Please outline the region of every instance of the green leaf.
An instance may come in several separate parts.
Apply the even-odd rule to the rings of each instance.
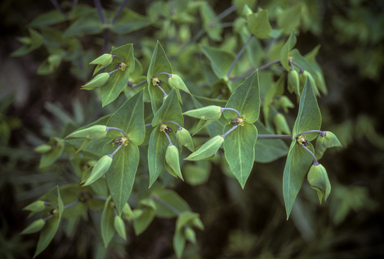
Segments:
[[[154,201],[156,201],[156,216],[166,218],[171,218],[177,216],[177,215],[174,211],[169,209],[169,207],[170,206],[174,208],[179,212],[190,211],[190,208],[187,202],[180,197],[175,191],[167,189],[158,189],[160,190],[156,190],[151,194],[154,195]],[[164,206],[164,203],[169,205],[169,206],[168,206]],[[158,200],[162,200],[159,203]]]
[[[202,45],[200,45],[200,47],[209,60],[210,60],[212,68],[214,72],[219,79],[223,78],[228,81],[227,74],[232,63],[235,58],[233,54],[220,49]]]
[[[229,165],[231,171],[239,182],[242,188],[244,188],[246,182],[252,170],[253,165],[255,156],[255,147],[258,133],[255,125],[246,123],[245,122],[244,126],[239,126],[234,130],[227,135],[224,140],[224,145],[225,157]],[[226,131],[230,129],[233,125],[228,125],[225,130]]]
[[[30,42],[31,42],[29,46],[25,45],[24,45],[15,51],[11,53],[11,56],[21,56],[26,54],[38,48],[42,45],[44,39],[41,34],[36,31],[32,29],[29,29],[30,38]]]
[[[209,158],[216,154],[218,150],[224,142],[224,138],[222,136],[218,135],[204,143],[199,149],[189,155],[185,160],[196,161],[204,159]]]
[[[54,215],[53,216],[53,217],[47,220],[40,234],[35,253],[33,258],[34,258],[38,255],[43,251],[44,251],[54,237],[58,229],[64,209],[64,205],[61,198],[59,188],[58,186],[54,188],[44,197],[46,197],[44,200],[53,202],[54,203],[58,205],[58,213]],[[50,197],[54,197],[53,199],[49,200],[47,199]],[[55,191],[55,189],[57,191],[57,195]]]
[[[106,201],[102,212],[101,219],[100,224],[101,222],[101,233],[103,241],[105,247],[107,247],[113,237],[115,233],[114,222],[115,214],[113,208],[113,204],[111,200],[113,198],[109,197]]]
[[[291,69],[291,67],[289,63],[289,51],[293,48],[296,43],[296,39],[295,34],[293,31],[292,33],[285,44],[284,45],[281,49],[280,54],[280,61],[284,68],[288,71],[292,70]]]
[[[268,11],[266,10],[262,10],[260,11],[247,16],[248,26],[249,31],[258,38],[263,39],[272,37],[269,35],[272,30],[268,17]]]
[[[49,144],[50,145],[54,147],[48,152],[43,154],[41,158],[39,168],[42,168],[47,167],[54,163],[61,155],[64,149],[64,141],[61,139],[54,137],[50,139]]]
[[[53,10],[42,14],[33,19],[29,26],[34,27],[38,27],[52,25],[60,23],[66,20],[65,16],[63,16],[63,14],[57,10]]]
[[[158,41],[152,56],[151,62],[148,71],[147,76],[147,80],[149,92],[151,100],[152,109],[154,114],[159,110],[163,102],[164,93],[156,86],[152,85],[152,77],[158,73],[165,72],[171,74],[173,73],[172,67],[166,55],[164,50]],[[168,84],[168,76],[163,74],[157,76],[156,77],[162,81],[161,87],[167,94],[172,90]]]
[[[111,51],[111,54],[119,56],[123,58],[127,67],[123,72],[123,70],[119,70],[111,74],[107,82],[101,87],[100,94],[103,107],[112,102],[116,99],[126,86],[129,80],[129,73],[133,71],[135,63],[133,51],[133,44],[127,44],[120,47],[116,48]],[[117,63],[122,63],[121,59],[115,56],[113,60],[115,63],[113,63],[106,68],[106,72],[110,72],[116,69],[116,62]]]
[[[143,99],[143,91],[141,91],[135,95],[128,100],[112,115],[107,124],[110,127],[116,127],[121,129],[127,134],[129,141],[133,141],[136,145],[140,145],[143,142],[145,134],[144,110]]]
[[[94,165],[91,173],[84,184],[84,186],[90,185],[91,184],[101,178],[107,172],[111,165],[113,161],[113,159],[108,155],[104,155],[103,157],[99,159],[97,163]]]
[[[203,22],[203,27],[207,33],[210,39],[214,40],[215,41],[221,41],[222,37],[221,36],[223,29],[219,27],[220,22],[219,21],[215,21],[216,19],[216,15],[214,11],[211,6],[207,3],[204,4],[200,6],[200,14],[202,18]]]
[[[143,16],[129,9],[124,9],[116,21],[110,28],[110,30],[118,34],[126,34],[140,29],[148,26],[151,25],[151,21],[145,16]]]
[[[285,205],[286,210],[287,218],[288,219],[292,209],[295,200],[301,188],[303,181],[308,170],[314,158],[304,149],[297,144],[296,140],[293,140],[290,147],[287,158],[283,175],[283,193]],[[310,143],[307,147],[313,152],[313,148]]]
[[[138,165],[140,159],[139,154],[139,150],[137,146],[133,142],[129,142],[128,146],[123,146],[113,157],[113,162],[110,168],[106,174],[107,179],[107,183],[118,213],[120,215],[132,191],[133,186]]]
[[[163,104],[157,112],[152,120],[152,126],[156,126],[165,121],[173,121],[177,123],[182,126],[183,126],[184,122],[183,118],[182,111],[180,104],[178,100],[177,93],[175,89],[174,88],[165,100]]]
[[[230,108],[236,109],[245,120],[248,123],[252,124],[258,119],[260,110],[260,99],[259,82],[258,71],[256,70],[253,74],[246,79],[236,90],[231,96],[227,103],[225,107]],[[230,119],[236,118],[238,117],[236,113],[232,111],[223,111],[225,118]]]
[[[299,110],[298,115],[295,122],[293,130],[293,136],[296,137],[300,133],[311,130],[320,130],[321,122],[322,120],[320,110],[309,79],[307,79],[300,101]],[[306,140],[310,141],[316,138],[316,136],[319,134],[317,133],[306,134]]]
[[[125,225],[123,219],[119,216],[115,216],[114,223],[115,230],[116,230],[120,237],[122,237],[125,241],[126,239],[126,234]]]
[[[164,168],[166,151],[169,144],[168,140],[164,133],[159,131],[159,127],[155,127],[152,132],[150,138],[148,150],[148,158],[149,180],[149,188],[154,183]]]
[[[299,26],[300,22],[302,4],[301,3],[297,4],[296,4],[289,8],[285,10],[277,16],[277,20],[278,26],[279,28],[284,29],[283,30],[285,34],[289,34]]]
[[[104,27],[101,23],[97,13],[95,9],[94,11],[85,15],[84,15],[79,19],[76,22],[72,23],[64,33],[64,37],[67,38],[71,38],[80,37],[86,35],[97,34],[103,31]]]
[[[256,141],[255,150],[255,160],[256,162],[265,163],[271,162],[281,157],[286,156],[288,152],[288,148],[284,141],[280,139],[260,139]],[[257,121],[255,124],[258,130],[258,134],[274,134],[274,133],[266,128],[261,122]]]
[[[166,160],[166,165],[169,166],[172,172],[171,174],[175,176],[176,177],[178,177],[183,180],[183,177],[181,173],[180,167],[179,156],[179,152],[176,146],[174,145],[169,145],[167,148],[165,160]]]
[[[149,199],[145,199],[147,200],[141,200],[140,202],[139,209],[143,211],[142,212],[141,214],[138,218],[134,219],[133,224],[134,230],[136,235],[138,235],[145,231],[145,230],[149,225],[152,221],[155,216],[156,212],[156,206],[153,200]]]

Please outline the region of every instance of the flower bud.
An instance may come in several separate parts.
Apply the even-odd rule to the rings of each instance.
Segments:
[[[281,96],[279,100],[275,101],[275,105],[276,104],[283,109],[285,113],[288,113],[288,108],[293,108],[295,107],[293,103],[291,101],[287,96]]]
[[[246,3],[243,7],[242,14],[243,17],[245,17],[253,13],[253,12]]]
[[[90,175],[83,186],[86,186],[91,184],[100,178],[107,172],[111,165],[113,160],[109,155],[104,155],[103,157],[98,160],[98,161],[94,166]]]
[[[178,149],[173,145],[171,145],[167,147],[166,153],[165,160],[167,164],[173,171],[177,176],[183,180],[183,177],[181,173],[179,159],[179,154]]]
[[[306,84],[307,80],[309,80],[311,84],[315,95],[318,96],[320,95],[318,89],[317,89],[315,81],[313,77],[309,72],[305,71],[299,75],[300,83],[300,94],[304,88],[305,84]]]
[[[321,205],[321,203],[324,196],[324,198],[325,202],[328,197],[331,191],[331,185],[325,168],[320,164],[314,165],[316,164],[312,165],[308,173],[307,178],[308,181],[311,187],[312,188],[317,191],[318,197]]]
[[[133,210],[133,213],[131,219],[138,219],[142,215],[144,211],[141,209],[137,209]]]
[[[327,148],[336,147],[342,147],[341,143],[340,142],[336,136],[331,132],[329,131],[324,131],[325,135],[323,138],[320,134],[320,137],[319,135],[316,141],[316,148],[315,155],[317,159],[320,159],[323,155]]]
[[[181,129],[176,132],[176,137],[180,144],[186,147],[192,152],[194,152],[194,146],[192,138],[189,132],[189,131],[184,128]]]
[[[221,116],[221,107],[215,105],[211,105],[205,107],[188,111],[184,113],[185,115],[203,120],[216,120],[220,118]]]
[[[43,201],[37,200],[39,201],[36,201],[30,204],[24,208],[22,209],[24,210],[28,210],[34,212],[39,212],[43,210],[44,210],[45,206],[45,202]]]
[[[104,73],[99,74],[95,77],[89,82],[83,86],[82,85],[82,89],[88,90],[92,90],[102,86],[107,82],[110,76],[109,73],[106,72]]]
[[[184,234],[185,238],[193,244],[196,244],[196,237],[195,233],[193,229],[189,227],[186,227],[184,230]]]
[[[35,151],[38,153],[45,154],[43,153],[48,153],[52,148],[52,146],[50,145],[44,144],[42,145],[41,145],[35,148]]]
[[[300,85],[299,76],[296,70],[292,70],[288,72],[288,89],[291,93],[294,92],[298,96],[300,96]]]
[[[129,203],[126,203],[123,208],[123,214],[125,215],[126,219],[130,220],[133,216],[133,213],[129,205],[127,204]]]
[[[276,127],[276,131],[278,135],[279,134],[284,133],[288,135],[291,134],[291,131],[283,114],[279,113],[277,113],[274,117],[274,123]]]
[[[179,89],[190,94],[189,90],[188,89],[183,81],[180,77],[181,76],[175,75],[177,74],[172,74],[172,76],[168,78],[168,84],[172,87],[178,89]]]
[[[218,150],[224,142],[224,138],[222,136],[218,135],[211,139],[205,143],[197,150],[188,156],[185,160],[196,161],[201,160],[212,157],[212,156],[216,154]]]
[[[42,219],[38,219],[33,222],[25,229],[20,233],[23,234],[29,234],[34,233],[39,231],[44,227],[45,223],[46,222]]]
[[[123,219],[119,216],[115,216],[114,221],[114,227],[117,232],[119,235],[120,236],[125,240],[126,240],[126,236],[125,225]]]
[[[105,66],[109,66],[107,65],[111,64],[113,59],[112,54],[104,54],[102,55],[96,59],[89,63],[90,64],[95,64]]]
[[[66,137],[67,138],[80,138],[95,139],[99,139],[105,137],[107,133],[107,127],[104,125],[94,125],[94,126],[76,131]]]

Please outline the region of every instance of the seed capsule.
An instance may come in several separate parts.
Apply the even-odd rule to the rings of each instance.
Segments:
[[[176,137],[180,144],[186,147],[192,152],[195,150],[194,147],[193,141],[191,136],[189,132],[189,131],[184,128],[181,129],[176,132]]]
[[[33,222],[25,229],[20,233],[23,234],[29,234],[34,233],[39,231],[44,227],[45,223],[46,222],[42,219],[38,219]]]
[[[186,227],[184,230],[184,234],[185,238],[193,244],[196,244],[196,237],[195,233],[193,229],[189,227]]]
[[[102,55],[91,62],[88,64],[95,64],[105,66],[109,66],[107,65],[111,64],[113,59],[112,54],[104,54]]]
[[[300,85],[299,76],[296,70],[292,70],[288,72],[288,88],[292,94],[293,91],[298,96],[300,96]]]
[[[104,73],[99,74],[95,77],[89,82],[83,86],[82,85],[82,89],[88,90],[92,90],[102,86],[107,82],[110,76],[109,73],[106,72]]]
[[[205,107],[188,111],[184,113],[185,115],[196,118],[204,120],[216,120],[220,118],[221,116],[221,107],[215,105],[211,105]]]
[[[278,134],[284,133],[288,135],[291,134],[291,131],[283,114],[279,113],[277,113],[274,117],[274,121],[276,128],[277,135]]]
[[[167,147],[167,149],[165,159],[165,160],[167,164],[179,178],[183,180],[183,177],[181,173],[179,159],[179,154],[178,149],[173,145],[171,145]]]
[[[320,159],[323,155],[327,148],[336,147],[342,147],[342,146],[340,142],[336,136],[331,132],[326,130],[325,135],[323,138],[320,134],[320,137],[319,135],[316,141],[316,148],[315,155],[317,159]]]
[[[168,84],[172,87],[178,89],[179,89],[190,94],[190,93],[184,82],[180,77],[181,76],[175,75],[177,74],[172,74],[172,76],[168,78]]]
[[[211,139],[205,143],[197,150],[188,156],[185,160],[196,161],[205,159],[210,157],[216,154],[218,150],[221,146],[224,141],[224,139],[222,136],[218,135]]]
[[[50,145],[44,144],[42,145],[41,145],[35,148],[35,151],[38,153],[45,154],[43,153],[48,153],[52,148],[52,146]]]
[[[119,216],[115,216],[114,221],[114,227],[117,232],[119,235],[120,236],[125,240],[126,240],[126,236],[125,225],[123,219]]]
[[[39,212],[43,210],[44,210],[45,206],[45,202],[43,201],[37,200],[39,201],[36,201],[32,203],[24,208],[22,209],[24,210],[28,210],[34,212]]]
[[[100,178],[107,172],[111,165],[113,160],[110,156],[106,155],[103,156],[103,157],[98,160],[98,161],[94,166],[90,175],[83,186],[86,186],[91,184]]]
[[[97,139],[105,137],[107,133],[107,129],[105,125],[94,125],[94,126],[76,131],[73,133],[67,136],[66,138],[80,138]]]
[[[312,165],[308,173],[307,178],[308,181],[310,185],[313,189],[317,191],[318,197],[321,205],[321,203],[324,196],[324,198],[325,202],[328,197],[331,191],[331,186],[326,170],[321,164],[316,164],[318,165]]]

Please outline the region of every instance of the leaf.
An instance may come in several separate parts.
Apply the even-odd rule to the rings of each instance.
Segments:
[[[54,237],[58,229],[62,216],[64,209],[64,205],[60,195],[59,187],[58,186],[54,188],[45,196],[51,196],[56,197],[56,200],[51,201],[58,205],[58,214],[55,215],[51,218],[46,221],[45,225],[41,231],[37,245],[35,253],[33,257],[34,258],[47,248],[47,247]],[[53,191],[57,190],[57,194]]]
[[[190,208],[187,202],[180,197],[175,191],[167,189],[158,189],[160,190],[156,190],[151,194],[154,195],[154,201],[156,201],[156,216],[166,218],[171,218],[177,216],[177,215],[174,211],[169,209],[169,206],[173,207],[174,208],[180,212],[189,211],[190,211]],[[164,206],[164,203],[168,205],[170,205],[168,206]]]
[[[66,20],[65,16],[63,16],[63,14],[57,10],[53,10],[42,14],[33,19],[31,23],[28,25],[31,27],[38,27],[52,25],[60,23]]]
[[[307,79],[300,101],[299,110],[298,115],[295,122],[293,130],[293,137],[295,137],[300,133],[311,130],[320,130],[321,122],[322,120],[320,110],[309,79]],[[309,134],[306,134],[306,140],[310,141],[316,138],[319,133],[313,133]]]
[[[154,114],[159,110],[163,102],[164,95],[160,89],[152,84],[152,77],[158,73],[165,72],[171,74],[173,73],[172,67],[166,55],[164,50],[159,42],[157,42],[156,48],[155,48],[148,71],[147,76],[147,80],[149,92],[151,100],[152,109]],[[161,87],[167,94],[172,90],[168,84],[168,76],[163,74],[155,76],[162,81]]]
[[[42,168],[47,167],[53,164],[61,155],[64,149],[64,145],[65,145],[63,140],[55,137],[51,138],[50,137],[49,145],[54,146],[50,151],[42,155],[40,162],[39,168]]]
[[[24,45],[15,51],[11,53],[11,56],[21,56],[26,54],[38,48],[42,45],[44,39],[41,34],[36,31],[32,29],[29,29],[30,39],[30,45]]]
[[[249,31],[258,38],[263,39],[272,37],[269,35],[272,30],[268,17],[268,11],[266,10],[262,10],[260,11],[247,16],[248,26]]]
[[[143,211],[139,218],[134,219],[133,224],[134,230],[136,235],[138,235],[145,231],[146,227],[147,228],[154,218],[156,213],[156,206],[153,200],[149,199],[145,199],[147,200],[142,200],[141,199],[139,208]]]
[[[106,201],[102,212],[101,219],[101,233],[103,241],[105,247],[107,247],[113,237],[115,233],[114,222],[115,214],[113,210],[113,206],[111,202],[112,197],[109,197]]]
[[[152,120],[152,126],[156,126],[165,121],[173,121],[177,123],[182,126],[183,126],[184,122],[182,112],[182,110],[177,96],[177,92],[174,88],[165,100],[163,104],[157,112]]]
[[[139,154],[139,150],[135,143],[131,142],[127,146],[123,146],[113,157],[113,162],[106,174],[107,183],[117,211],[120,216],[123,208],[127,202],[132,190],[139,161],[140,157]]]
[[[240,184],[243,189],[246,182],[251,172],[254,163],[255,153],[255,146],[258,134],[255,125],[246,123],[244,126],[239,126],[234,130],[227,135],[224,140],[224,145],[225,157],[229,165],[231,171],[236,178]],[[229,125],[225,128],[228,130],[232,127]]]
[[[281,157],[286,156],[288,152],[288,148],[284,141],[280,139],[258,139],[255,146],[255,160],[256,162],[265,163],[271,162]],[[256,128],[257,126],[258,134],[274,134],[274,133],[268,130],[261,122],[257,121],[255,124]]]
[[[200,45],[200,47],[209,60],[210,60],[212,68],[214,72],[219,79],[223,78],[227,81],[227,73],[232,63],[235,58],[234,55],[226,51],[220,49],[202,45]]]
[[[209,37],[211,39],[215,41],[221,41],[222,39],[221,35],[223,30],[223,29],[219,27],[220,23],[217,19],[216,21],[216,15],[214,11],[211,6],[207,3],[205,3],[201,5],[200,10],[200,14],[202,18],[203,22],[203,26]]]
[[[301,188],[303,181],[308,170],[311,165],[313,158],[305,149],[301,147],[297,143],[295,139],[291,144],[288,154],[283,175],[283,193],[285,205],[286,210],[287,218],[288,219],[292,209],[295,200]],[[313,152],[313,148],[310,143],[307,147]]]
[[[235,91],[231,96],[227,103],[225,107],[230,108],[236,109],[245,120],[248,123],[252,124],[258,119],[260,110],[260,101],[259,82],[258,71],[256,70],[253,74],[246,79]],[[232,111],[223,111],[225,118],[230,119],[236,118],[238,117],[236,113]]]
[[[300,19],[301,15],[300,16],[302,5],[301,3],[298,3],[289,8],[285,10],[277,16],[277,20],[278,26],[279,28],[284,29],[283,30],[285,34],[289,34],[298,27],[300,23]]]
[[[145,134],[144,110],[143,99],[143,91],[141,91],[135,95],[125,102],[110,118],[106,124],[110,127],[116,127],[121,129],[127,134],[129,141],[131,141],[137,145],[139,145],[143,142]]]
[[[102,25],[95,9],[92,12],[82,16],[75,22],[70,25],[66,31],[65,31],[63,36],[66,38],[71,38],[80,37],[86,35],[98,34],[104,30],[104,26]]]
[[[129,9],[124,9],[116,21],[110,28],[110,30],[118,34],[126,34],[132,32],[148,26],[151,25],[151,21],[145,16],[143,16]]]
[[[152,132],[150,138],[148,150],[148,158],[149,180],[149,188],[154,183],[164,168],[166,151],[169,144],[168,140],[164,133],[159,131],[159,127],[155,127]]]
[[[123,70],[119,70],[111,74],[107,82],[101,87],[100,91],[100,95],[103,107],[114,101],[116,99],[126,86],[129,80],[129,73],[133,71],[135,63],[133,51],[133,44],[127,44],[120,47],[116,48],[111,51],[111,54],[119,56],[123,58],[127,67],[123,72]],[[121,63],[123,61],[118,57],[114,57],[113,62],[116,62],[116,63],[113,63],[106,68],[106,72],[110,72],[116,69],[116,64],[117,63]]]
[[[285,44],[284,45],[281,49],[280,54],[280,61],[284,68],[288,71],[292,70],[291,69],[291,67],[289,63],[289,51],[293,48],[296,43],[296,39],[295,34],[293,31],[292,33]]]

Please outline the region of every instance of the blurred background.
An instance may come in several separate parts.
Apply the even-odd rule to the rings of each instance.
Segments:
[[[306,2],[312,18],[310,25],[301,24],[296,47],[304,54],[321,44],[317,60],[324,73],[328,94],[318,99],[323,119],[322,129],[334,132],[344,146],[328,150],[321,161],[327,169],[332,186],[332,191],[327,201],[320,206],[316,194],[305,181],[296,201],[290,219],[286,221],[281,184],[286,156],[267,164],[257,163],[243,191],[236,180],[227,174],[219,162],[210,163],[210,175],[206,183],[193,186],[184,182],[176,184],[175,189],[201,217],[206,230],[197,232],[198,246],[187,245],[184,258],[384,258],[384,19],[384,0],[327,0],[322,1],[279,1],[284,2]],[[28,224],[27,213],[21,209],[55,186],[73,181],[69,167],[63,165],[68,157],[46,169],[38,169],[40,154],[33,151],[36,146],[47,142],[50,136],[59,135],[66,122],[73,121],[80,124],[98,109],[103,113],[113,112],[113,107],[101,111],[100,106],[90,93],[79,89],[90,78],[89,70],[84,72],[75,71],[69,62],[63,62],[53,73],[46,75],[37,75],[38,68],[47,56],[47,50],[40,48],[22,57],[11,57],[10,54],[22,45],[16,38],[28,35],[27,26],[36,16],[55,9],[50,1],[3,0],[0,4],[0,232],[0,258],[32,258],[39,234],[23,236],[18,235]],[[130,237],[127,243],[115,243],[106,250],[97,246],[101,241],[92,227],[93,221],[72,233],[60,231],[40,258],[173,258],[172,240],[175,220],[156,218],[147,231],[135,238],[131,225],[127,229]],[[101,52],[101,35],[82,36],[83,49],[92,48]],[[144,16],[152,1],[129,1],[127,7]],[[232,5],[230,1],[209,1],[217,15]],[[133,32],[129,39],[138,49],[141,45],[139,32]],[[272,12],[274,6],[268,1],[258,1],[257,5]],[[150,36],[155,28],[147,28],[140,32]],[[107,9],[121,0],[101,4]],[[223,21],[232,21],[237,16],[233,14],[226,17]],[[70,6],[71,2],[59,1],[63,8]],[[84,4],[93,5],[93,1],[79,1]],[[231,32],[232,28],[226,28],[225,32]]]

